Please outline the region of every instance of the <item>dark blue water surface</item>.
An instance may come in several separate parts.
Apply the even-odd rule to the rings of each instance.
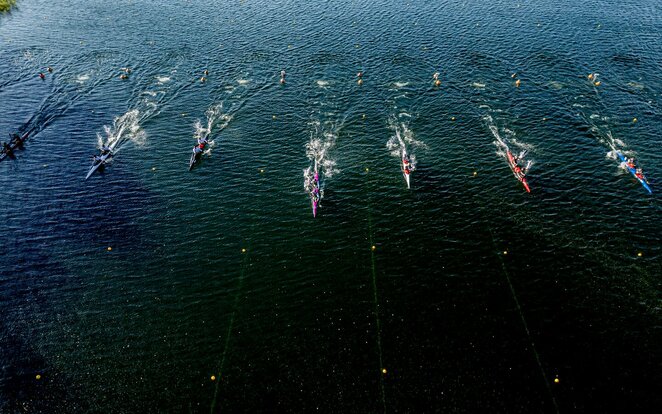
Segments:
[[[310,412],[391,413],[456,412],[661,412],[662,404],[662,170],[662,4],[658,1],[355,1],[297,2],[169,0],[21,0],[12,13],[0,16],[0,134],[29,132],[25,146],[0,165],[0,413]],[[315,219],[304,186],[304,173],[317,159],[324,199]],[[505,145],[529,162],[530,195],[514,177],[505,159]],[[651,195],[617,161],[616,150],[636,159],[650,177]],[[98,146],[115,142],[117,153],[104,170],[84,180]],[[214,143],[190,173],[187,162],[196,137],[206,135]],[[399,135],[416,165],[408,190],[400,168]],[[288,71],[284,86],[278,81],[282,69]]]

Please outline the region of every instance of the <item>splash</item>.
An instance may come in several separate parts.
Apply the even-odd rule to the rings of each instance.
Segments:
[[[205,155],[210,155],[215,144],[215,140],[210,140],[208,139],[213,132],[219,132],[226,128],[233,118],[233,114],[225,113],[223,109],[223,102],[209,107],[205,113],[206,118],[206,122],[204,125],[200,119],[195,121],[194,128],[195,128],[194,137],[198,143],[202,139],[207,139],[208,143],[207,149],[204,152]]]
[[[103,127],[104,133],[97,133],[97,139],[99,147],[108,147],[116,154],[127,142],[132,141],[139,143],[144,143],[146,135],[140,127],[139,123],[141,119],[141,112],[135,108],[120,116],[116,117],[111,125],[107,125]]]

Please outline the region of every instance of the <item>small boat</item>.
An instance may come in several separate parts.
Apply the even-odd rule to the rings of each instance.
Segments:
[[[317,163],[316,161],[312,184],[312,188],[310,193],[312,206],[313,216],[316,217],[319,205],[321,198],[320,189],[319,174],[317,168]]]
[[[97,156],[94,161],[93,164],[87,174],[85,178],[86,180],[96,171],[104,166],[109,159],[113,156],[113,152],[112,151],[108,151],[100,156]]]
[[[22,136],[14,135],[10,141],[10,142],[6,148],[0,149],[0,161],[4,160],[4,159],[13,155],[14,150],[22,147],[24,142],[28,137],[29,133],[26,133]]]
[[[412,169],[411,166],[411,161],[408,154],[406,153],[406,149],[403,148],[402,155],[402,167],[403,175],[407,184],[407,187],[410,188],[410,182]]]
[[[200,147],[196,145],[190,158],[189,165],[189,169],[187,170],[191,171],[195,165],[200,159],[202,152],[203,151],[195,151],[195,149]]]
[[[530,193],[531,192],[525,176],[524,168],[520,167],[516,159],[508,148],[506,152],[509,165],[515,176],[523,185],[526,191]]]
[[[624,155],[620,151],[616,151],[616,153],[621,160],[625,165],[630,173],[637,179],[648,192],[652,194],[652,190],[649,185],[648,181],[643,173],[637,173],[637,166],[630,163]]]

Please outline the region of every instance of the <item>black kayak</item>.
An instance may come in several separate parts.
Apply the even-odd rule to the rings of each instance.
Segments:
[[[26,133],[21,137],[17,138],[13,138],[9,145],[8,149],[2,148],[0,151],[2,151],[0,154],[0,161],[4,160],[4,159],[13,155],[14,150],[21,147],[27,138],[30,133]]]

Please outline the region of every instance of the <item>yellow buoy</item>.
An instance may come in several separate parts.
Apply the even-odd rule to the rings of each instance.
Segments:
[[[636,118],[633,118],[632,122],[635,123],[639,120],[635,117]]]
[[[200,78],[200,82],[203,83],[207,80],[206,79],[204,76]]]
[[[559,383],[560,381],[558,377],[554,379],[554,383]]]
[[[435,86],[439,86],[441,85],[441,81],[437,79],[435,82]]]
[[[245,253],[246,251],[246,249],[244,248],[242,248],[242,253]]]
[[[107,251],[112,251],[112,247],[108,246],[110,247],[107,247]]]
[[[375,251],[376,250],[376,246],[374,245],[372,245],[371,248],[372,251]]]
[[[387,372],[387,371],[384,367],[382,370],[382,374],[386,374]]]
[[[40,380],[41,379],[41,375],[39,374],[38,374],[35,376],[36,380]]]
[[[638,252],[637,255],[638,257],[642,257],[643,253],[642,252]]]
[[[451,120],[454,121],[457,119],[455,117],[451,117]]]
[[[365,171],[368,172],[369,172],[369,168],[365,168]]]
[[[515,83],[516,87],[519,87],[521,83],[520,79],[517,79]]]
[[[216,376],[213,375],[210,377],[211,381],[215,381],[216,380]]]
[[[475,170],[473,174],[475,176],[477,176],[477,172]]]
[[[276,115],[273,115],[272,118],[273,119],[275,120],[276,119]]]
[[[260,173],[264,173],[264,169],[260,169]]]
[[[156,167],[152,167],[152,171],[156,171]]]
[[[503,254],[506,255],[509,253],[507,251],[503,251]]]
[[[366,116],[364,113],[362,116],[362,119],[365,119],[366,117]]]
[[[593,84],[596,86],[600,86],[601,84],[601,82],[599,81],[597,81]]]
[[[594,76],[592,73],[587,76],[589,80],[592,80]]]
[[[360,79],[357,81],[358,85],[362,85],[363,84],[363,80],[361,79]]]

